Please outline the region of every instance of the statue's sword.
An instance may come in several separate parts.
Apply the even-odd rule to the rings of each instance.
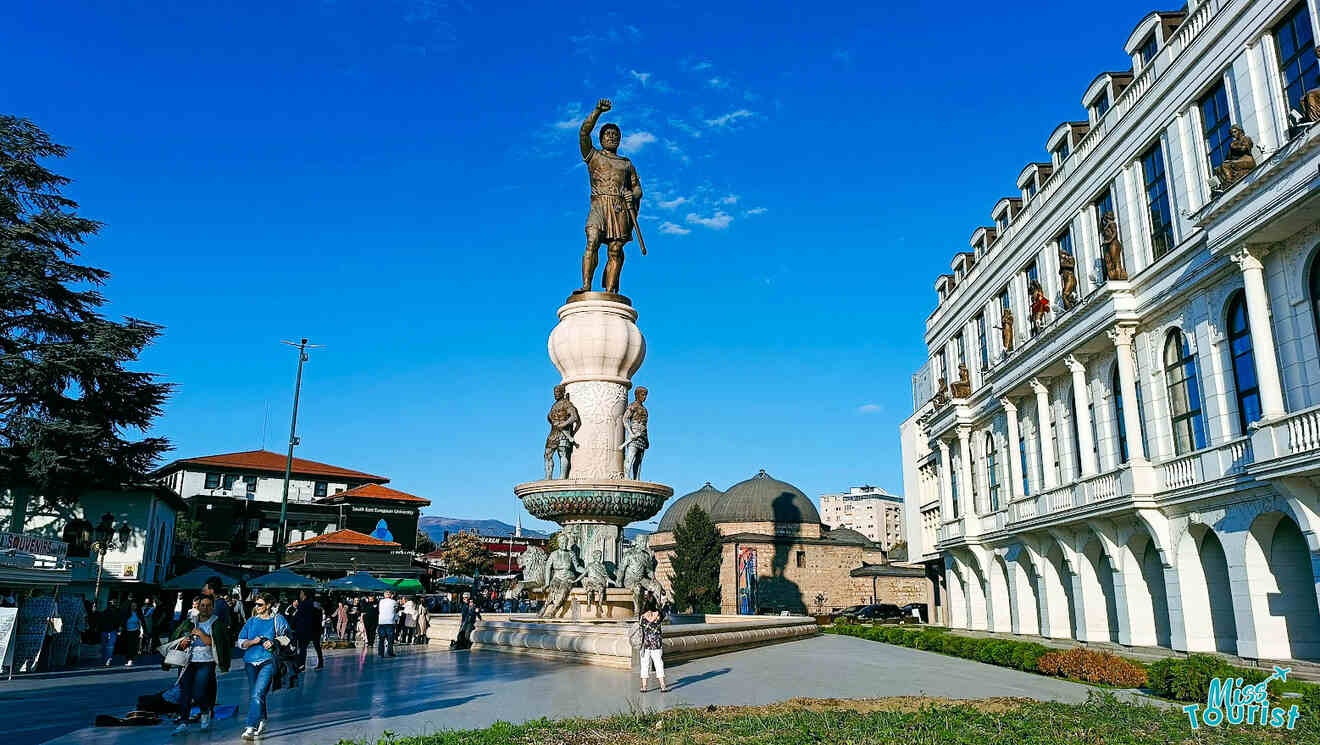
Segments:
[[[628,201],[629,207],[633,220],[634,228],[636,232],[641,252],[643,256],[647,255],[646,245],[642,234],[638,217],[638,210],[631,205],[631,200]]]

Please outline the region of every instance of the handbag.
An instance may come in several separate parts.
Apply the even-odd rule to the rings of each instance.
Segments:
[[[191,660],[191,656],[188,650],[180,649],[179,646],[185,636],[161,646],[159,650],[164,655],[163,666],[168,667],[186,667]]]
[[[641,647],[643,640],[643,636],[640,624],[639,622],[633,624],[629,630],[628,639],[632,647],[637,648]]]

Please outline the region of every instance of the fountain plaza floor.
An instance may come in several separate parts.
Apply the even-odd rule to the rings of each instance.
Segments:
[[[322,670],[308,670],[299,689],[272,693],[268,701],[270,726],[262,741],[274,745],[329,745],[341,739],[375,739],[387,730],[401,736],[451,729],[479,728],[500,720],[518,722],[542,717],[603,716],[638,709],[662,709],[689,706],[766,704],[795,697],[842,698],[925,695],[955,698],[1010,696],[1073,702],[1085,701],[1091,687],[955,658],[848,637],[827,635],[685,662],[669,669],[670,693],[639,693],[636,672],[557,662],[496,652],[451,651],[438,644],[426,648],[400,647],[396,659],[381,659],[362,650],[343,650],[328,655]],[[173,675],[157,667],[117,668],[0,680],[0,716],[9,744],[25,745],[48,742],[106,745],[156,745],[238,741],[248,688],[239,662],[220,679],[220,704],[240,704],[238,717],[217,722],[210,732],[171,738],[172,726],[97,728],[90,726],[97,713],[121,716],[132,709],[138,695],[159,691],[171,685]]]

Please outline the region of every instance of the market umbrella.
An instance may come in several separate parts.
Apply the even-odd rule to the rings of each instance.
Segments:
[[[456,575],[454,576],[446,577],[436,581],[436,585],[452,587],[469,587],[473,584],[473,580],[469,577]]]
[[[341,578],[329,581],[326,585],[331,589],[367,592],[380,592],[393,589],[391,585],[385,583],[366,572],[358,571]]]
[[[182,575],[177,576],[166,581],[160,586],[165,590],[200,590],[205,582],[212,577],[218,577],[223,584],[228,587],[238,584],[238,580],[222,573],[206,565],[201,565]]]
[[[424,587],[419,580],[410,578],[382,578],[382,581],[400,591],[408,593],[420,593],[424,591]]]
[[[298,574],[286,568],[256,578],[247,582],[248,587],[263,589],[276,589],[280,590],[293,589],[315,589],[319,583],[315,580]]]

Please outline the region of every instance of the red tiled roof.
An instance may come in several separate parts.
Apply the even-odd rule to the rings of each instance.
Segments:
[[[415,503],[422,505],[431,505],[430,500],[413,495],[377,484],[367,484],[334,494],[322,499],[322,501],[335,501],[345,498],[352,498],[382,500]]]
[[[369,535],[349,529],[345,529],[299,541],[289,544],[287,548],[309,547],[314,545],[329,546],[387,547],[401,547],[400,543],[392,541],[384,541]]]
[[[179,459],[157,470],[157,474],[170,470],[175,466],[185,464],[246,469],[283,473],[286,462],[286,455],[264,450],[254,450],[241,452]],[[332,477],[370,481],[380,483],[388,483],[389,479],[385,477],[295,457],[292,462],[292,470],[293,474]]]

